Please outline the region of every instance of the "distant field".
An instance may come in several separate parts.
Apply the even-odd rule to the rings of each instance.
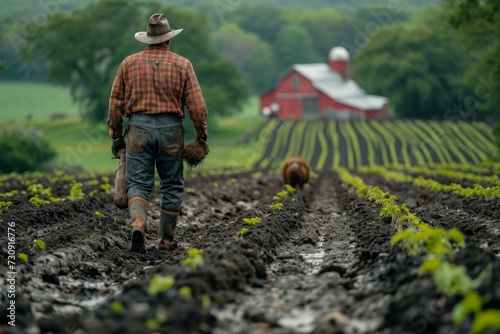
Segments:
[[[52,114],[57,113],[63,113],[71,117],[78,117],[78,108],[72,101],[70,97],[69,88],[45,84],[5,81],[0,81],[0,121],[24,120],[31,114],[33,120],[38,120],[49,119]]]

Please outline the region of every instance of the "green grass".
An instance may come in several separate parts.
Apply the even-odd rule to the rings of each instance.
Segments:
[[[108,136],[108,131],[106,123],[96,125],[80,122],[77,109],[70,99],[68,89],[48,85],[25,83],[12,83],[0,82],[0,102],[2,106],[0,114],[0,131],[14,127],[31,127],[41,130],[46,138],[54,147],[58,153],[57,161],[61,164],[69,167],[80,166],[88,171],[105,172],[114,171],[119,161],[111,158],[111,140]],[[209,128],[209,137],[210,153],[203,165],[196,169],[215,168],[233,166],[241,166],[246,163],[253,152],[253,148],[239,146],[238,142],[250,128],[261,120],[258,114],[258,99],[254,96],[239,114],[233,116],[217,119],[217,126]],[[66,110],[69,117],[61,120],[50,120],[50,115],[54,112]],[[21,104],[23,92],[31,94],[27,101]],[[192,127],[191,120],[187,116],[184,122],[186,127]],[[31,121],[26,120],[26,116],[29,112],[33,112],[33,117]],[[186,138],[186,143],[193,139]]]
[[[78,116],[78,107],[72,102],[68,88],[40,83],[32,83],[8,81],[0,81],[0,122],[7,121],[15,121],[27,119],[28,115],[32,114],[32,120],[48,120],[53,113],[63,113],[70,117],[74,117]]]

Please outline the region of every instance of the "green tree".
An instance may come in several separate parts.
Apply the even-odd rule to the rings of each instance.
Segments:
[[[447,18],[453,27],[458,31],[465,42],[469,47],[469,52],[475,57],[476,61],[466,74],[465,79],[466,83],[475,94],[477,107],[488,115],[494,116],[496,119],[500,119],[500,110],[498,107],[500,100],[500,4],[498,0],[445,0],[443,5]]]
[[[146,22],[152,13],[161,11],[166,13],[172,27],[185,29],[184,33],[172,41],[172,50],[190,59],[199,77],[209,110],[216,114],[224,115],[237,111],[247,97],[246,88],[235,67],[223,60],[209,45],[209,36],[206,28],[209,24],[205,15],[191,10],[174,7],[167,7],[151,2],[132,2],[124,0],[102,0],[68,13],[57,13],[50,17],[46,25],[40,27],[29,41],[26,48],[26,54],[31,58],[41,57],[50,61],[49,78],[57,83],[71,86],[72,97],[82,105],[83,115],[86,119],[96,122],[103,121],[107,116],[109,95],[113,79],[120,62],[131,53],[143,50],[146,46],[136,41],[133,36],[136,31],[146,29]],[[212,96],[221,92],[225,93],[221,96]]]
[[[278,70],[282,71],[283,70],[294,64],[318,62],[322,61],[324,57],[321,57],[314,49],[312,45],[312,39],[305,29],[305,28],[292,24],[288,24],[281,28],[278,34],[275,47],[276,59],[278,66]]]
[[[45,140],[40,132],[35,129],[29,128],[16,128],[0,132],[0,150],[2,153],[0,156],[0,173],[6,173],[15,172],[20,173],[24,172],[43,171],[45,163],[54,158],[57,154],[50,144]]]
[[[462,50],[456,40],[449,31],[445,30],[405,24],[400,24],[382,28],[380,33],[358,52],[354,58],[354,70],[358,83],[370,93],[383,95],[390,98],[391,107],[396,116],[403,117],[434,119],[450,118],[447,111],[459,101],[464,91],[460,74],[466,65]]]
[[[232,21],[236,23],[245,31],[255,33],[262,39],[272,45],[273,45],[277,42],[279,30],[288,23],[281,9],[269,6],[244,6],[242,5],[237,7],[231,14],[226,16]]]
[[[295,21],[306,30],[312,41],[312,45],[316,53],[321,56],[325,62],[328,58],[328,52],[334,47],[340,45],[342,41],[352,40],[350,31],[353,25],[350,16],[346,20],[346,16],[332,9],[326,9],[321,11],[313,10],[292,10],[288,11],[288,19],[291,23]]]
[[[211,45],[226,59],[234,63],[242,74],[254,94],[261,91],[272,82],[276,72],[276,68],[273,50],[269,44],[261,40],[257,34],[244,32],[237,24],[227,23],[220,27],[211,37]]]

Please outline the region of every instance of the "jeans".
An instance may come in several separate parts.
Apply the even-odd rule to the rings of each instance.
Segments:
[[[128,199],[138,196],[147,200],[154,189],[155,173],[155,164],[160,180],[161,209],[173,212],[179,212],[181,207],[184,189],[183,166],[184,132],[183,119],[173,114],[162,114],[152,115],[133,113],[130,117],[126,141],[126,167],[127,195]]]

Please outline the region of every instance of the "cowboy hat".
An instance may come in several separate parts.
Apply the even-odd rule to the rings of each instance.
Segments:
[[[147,27],[147,31],[138,32],[134,34],[135,39],[143,43],[148,44],[158,44],[169,40],[179,34],[184,29],[179,29],[175,30],[171,28],[164,14],[159,13],[155,13],[150,17],[149,22]]]

